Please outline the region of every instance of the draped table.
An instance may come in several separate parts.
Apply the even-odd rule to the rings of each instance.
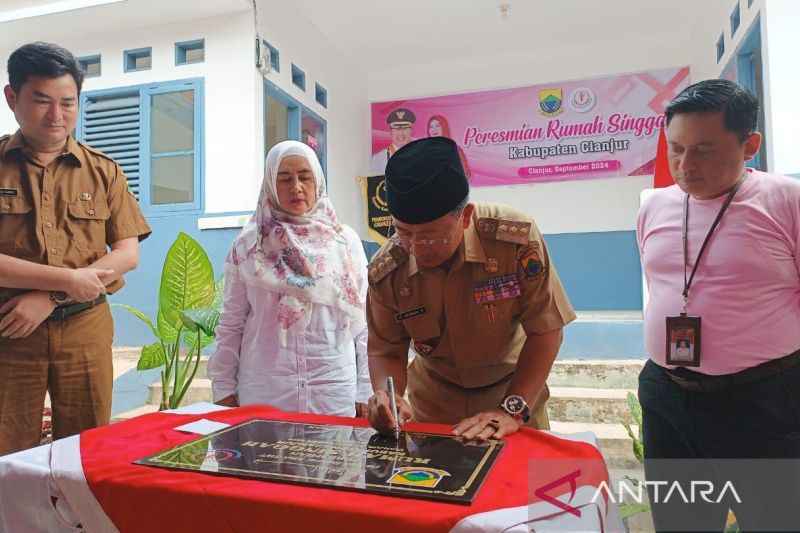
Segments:
[[[508,438],[500,456],[470,506],[336,489],[230,477],[136,465],[131,462],[193,439],[198,435],[175,430],[178,426],[201,419],[233,424],[256,418],[320,424],[366,426],[366,420],[309,414],[289,413],[263,406],[229,409],[209,404],[198,404],[170,412],[154,413],[96,429],[40,447],[0,457],[0,532],[133,531],[163,532],[184,531],[371,531],[413,533],[443,532],[464,533],[495,531],[624,531],[616,506],[597,489],[608,476],[593,434],[558,435],[526,428]],[[450,425],[410,423],[406,431],[449,434]]]

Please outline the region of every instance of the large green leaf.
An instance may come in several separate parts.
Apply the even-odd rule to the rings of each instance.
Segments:
[[[132,306],[127,304],[111,303],[112,307],[118,307],[126,309],[139,319],[150,327],[153,333],[157,338],[161,338],[159,334],[158,330],[153,322],[143,312]]]
[[[215,286],[215,295],[212,307],[220,311],[221,311],[224,293],[224,276],[220,276],[220,278],[216,281]]]
[[[630,424],[623,422],[622,424],[625,428],[626,429],[628,434],[632,440],[636,441],[638,436],[634,435],[634,434]]]
[[[142,347],[141,355],[137,364],[137,370],[147,370],[159,367],[165,364],[166,360],[163,344],[159,341],[147,346]]]
[[[219,322],[220,316],[219,310],[213,307],[201,307],[203,308],[191,309],[182,311],[181,316],[182,324],[195,333],[200,328],[204,334],[211,337],[215,337],[215,330]]]
[[[183,346],[190,347],[195,346],[197,337],[196,338],[197,333],[190,331],[184,330],[183,335],[184,342]],[[200,345],[200,349],[207,347],[215,341],[215,337],[211,337],[206,335],[201,332]]]
[[[181,311],[209,306],[213,303],[215,296],[215,286],[212,266],[206,253],[196,241],[181,231],[168,251],[163,267],[159,293],[158,329],[163,338],[177,343],[178,331],[181,326]]]
[[[627,401],[630,412],[634,422],[641,427],[642,419],[642,415],[641,406],[637,397],[633,393],[629,392],[627,394]]]

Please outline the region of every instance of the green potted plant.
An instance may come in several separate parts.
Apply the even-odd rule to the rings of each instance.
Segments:
[[[130,305],[114,304],[126,309],[149,326],[157,340],[143,348],[137,365],[138,371],[164,367],[161,373],[162,395],[159,410],[172,409],[179,407],[198,369],[202,349],[214,341],[216,327],[219,321],[222,297],[222,278],[215,284],[213,269],[208,256],[200,244],[181,231],[166,254],[160,281],[157,318],[155,323],[141,311]]]

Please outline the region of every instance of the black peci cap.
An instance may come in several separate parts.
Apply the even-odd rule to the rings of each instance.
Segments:
[[[455,141],[441,136],[418,139],[402,147],[389,158],[385,171],[386,189],[386,197],[390,213],[398,220],[410,224],[426,223],[437,219],[456,208],[469,194],[469,187]]]

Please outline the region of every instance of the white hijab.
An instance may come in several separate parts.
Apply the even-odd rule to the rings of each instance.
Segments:
[[[266,156],[265,175],[255,213],[236,238],[225,262],[225,271],[237,273],[246,285],[259,287],[280,293],[278,309],[280,339],[283,346],[287,345],[288,335],[305,329],[310,321],[313,302],[343,310],[347,321],[345,331],[357,332],[363,328],[365,321],[365,306],[359,294],[358,277],[351,254],[331,202],[327,196],[324,176],[319,162],[311,147],[296,141],[284,141],[274,146]],[[281,161],[287,156],[300,156],[306,159],[312,170],[316,185],[317,201],[309,211],[300,216],[291,215],[280,207],[277,191],[277,175]],[[340,344],[353,338],[351,334],[339,339]]]

